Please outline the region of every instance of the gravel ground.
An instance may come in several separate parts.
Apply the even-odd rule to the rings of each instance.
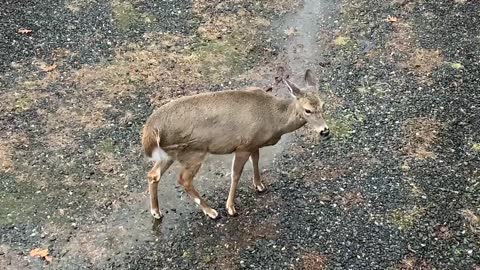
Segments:
[[[6,1],[0,12],[0,60],[0,170],[0,264],[8,269],[241,269],[478,269],[480,265],[480,88],[480,4],[473,0],[411,1],[407,0],[295,1],[123,1],[67,0],[63,1]],[[223,215],[219,221],[207,220],[175,183],[175,167],[161,184],[161,202],[167,216],[160,222],[153,221],[148,214],[145,173],[149,166],[142,159],[138,138],[141,126],[154,107],[175,97],[192,93],[240,87],[249,84],[269,85],[279,64],[296,79],[307,66],[316,70],[327,105],[328,122],[335,136],[330,140],[319,142],[306,126],[262,154],[263,174],[270,190],[257,196],[250,185],[251,169],[243,176],[237,202],[240,217],[228,218],[223,208],[228,190],[230,157],[211,157],[203,169],[197,183],[205,198]],[[43,259],[29,256],[33,248],[48,249],[49,257]],[[284,95],[285,88],[277,87],[273,94]]]

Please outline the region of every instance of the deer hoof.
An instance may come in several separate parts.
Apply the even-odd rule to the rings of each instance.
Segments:
[[[156,219],[161,219],[163,216],[161,212],[157,209],[151,209],[151,211],[150,211],[152,216]]]
[[[218,212],[217,211],[213,209],[208,209],[210,210],[203,211],[210,219],[215,220],[219,218]]]
[[[266,191],[267,190],[266,186],[262,183],[256,186],[255,187],[255,188],[258,193],[262,193]]]
[[[238,214],[235,208],[233,206],[231,207],[227,207],[227,212],[229,216],[234,217],[238,216]]]

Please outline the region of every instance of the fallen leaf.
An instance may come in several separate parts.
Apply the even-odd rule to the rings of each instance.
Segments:
[[[474,143],[471,148],[472,150],[478,153],[480,153],[480,143]]]
[[[35,257],[39,257],[43,258],[47,257],[49,253],[47,249],[36,248],[30,251],[30,256]]]
[[[52,256],[49,256],[49,252],[48,249],[36,248],[30,251],[30,256],[34,257],[38,257],[45,260],[46,262],[51,263],[53,259]]]
[[[338,37],[334,40],[334,43],[339,46],[343,46],[349,43],[350,39],[347,37],[340,36]]]
[[[393,23],[398,21],[398,18],[393,16],[388,16],[387,19],[384,20],[387,22]]]
[[[58,65],[54,64],[50,66],[46,66],[42,67],[42,70],[46,72],[50,72],[57,68],[57,66]]]
[[[459,69],[463,68],[463,65],[460,63],[453,63],[452,62],[451,67],[455,69]]]
[[[27,29],[21,28],[23,29],[19,29],[18,32],[19,33],[24,34],[28,34],[32,32],[32,30],[31,29]]]

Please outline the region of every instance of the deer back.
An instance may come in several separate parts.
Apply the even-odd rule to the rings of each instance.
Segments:
[[[157,130],[159,138],[159,144],[161,148],[166,149],[170,146],[183,144],[189,151],[203,151],[215,154],[226,154],[234,151],[254,149],[262,146],[276,143],[281,136],[293,127],[286,127],[295,113],[295,105],[291,99],[282,99],[271,95],[261,90],[249,90],[247,91],[225,91],[195,95],[180,98],[164,105],[154,112],[147,122],[147,126],[151,129]],[[305,121],[297,121],[295,129],[303,125]]]

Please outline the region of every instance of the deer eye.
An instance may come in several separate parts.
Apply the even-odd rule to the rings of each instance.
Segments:
[[[307,109],[305,109],[305,112],[307,115],[312,113],[312,111]]]

